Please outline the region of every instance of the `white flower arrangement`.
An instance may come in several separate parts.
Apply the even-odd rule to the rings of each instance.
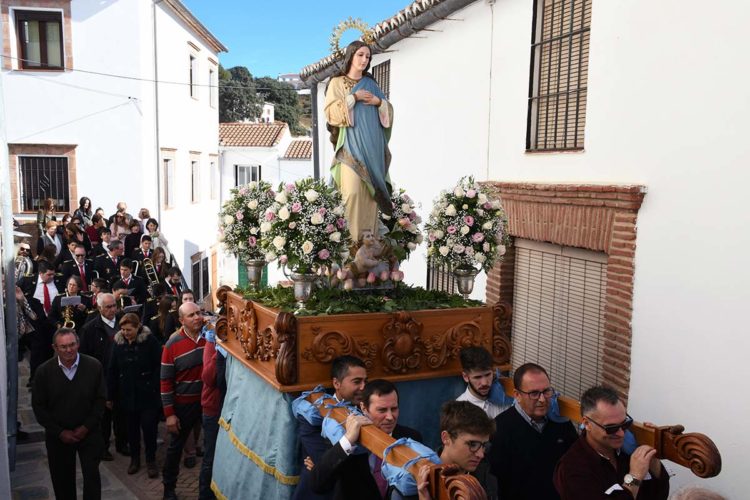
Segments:
[[[416,207],[414,202],[403,189],[394,189],[391,196],[392,214],[387,215],[379,211],[379,218],[389,231],[384,235],[391,243],[392,251],[399,262],[407,259],[411,253],[423,242],[424,237],[418,225],[422,223],[422,219],[416,212]]]
[[[507,229],[507,218],[499,200],[492,200],[484,188],[474,181],[473,177],[463,177],[451,191],[442,191],[436,202],[425,227],[428,237],[428,255],[439,263],[448,264],[454,268],[475,268],[479,266],[487,272],[491,269],[498,257],[502,256],[510,241]]]
[[[259,181],[240,186],[231,190],[231,197],[223,206],[219,216],[219,239],[223,244],[226,250],[243,260],[258,260],[263,259],[265,254],[260,246],[261,218],[267,209],[274,201],[276,195],[269,182]]]
[[[261,234],[260,243],[267,261],[278,260],[280,265],[286,265],[292,272],[305,273],[317,272],[323,268],[330,269],[334,263],[339,263],[348,252],[351,242],[340,194],[333,188],[327,186],[324,182],[310,178],[305,178],[293,184],[281,184],[272,202],[266,209],[261,217],[263,221],[259,226]]]

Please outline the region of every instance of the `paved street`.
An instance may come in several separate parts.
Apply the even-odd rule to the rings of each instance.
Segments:
[[[36,423],[31,407],[31,393],[26,387],[28,376],[28,363],[25,359],[19,366],[20,375],[19,400],[19,419],[22,423],[22,429],[30,434],[30,439],[17,447],[17,459],[15,471],[11,473],[11,477],[13,500],[37,500],[54,499],[54,495],[48,469],[42,428]],[[116,459],[111,462],[101,462],[100,469],[102,480],[102,498],[107,500],[134,499],[156,500],[162,497],[163,490],[160,478],[148,479],[143,456],[141,470],[135,475],[126,474],[131,458],[115,453],[113,444],[111,450]],[[195,468],[188,469],[181,465],[177,489],[178,498],[186,500],[198,498],[198,474],[200,466],[200,457]],[[160,444],[157,451],[157,462],[161,470],[166,452],[166,444]],[[79,470],[77,476],[77,484],[80,499],[82,488],[82,481]],[[166,436],[166,427],[160,422],[159,434],[162,438]]]

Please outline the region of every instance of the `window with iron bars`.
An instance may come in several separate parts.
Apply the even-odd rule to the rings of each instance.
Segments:
[[[372,67],[372,73],[375,80],[385,96],[386,100],[390,99],[390,60],[389,60],[382,63]]]
[[[52,198],[55,202],[56,209],[64,213],[70,211],[69,187],[68,158],[64,157],[18,156],[20,195],[21,211],[36,211],[41,207],[46,198]]]
[[[533,32],[531,50],[531,64],[526,147],[528,151],[558,151],[583,149],[586,112],[587,82],[592,0],[534,0]]]
[[[438,290],[453,294],[458,292],[455,284],[455,279],[452,273],[450,266],[438,264],[430,257],[428,257],[427,266],[427,275],[426,284],[427,290]]]

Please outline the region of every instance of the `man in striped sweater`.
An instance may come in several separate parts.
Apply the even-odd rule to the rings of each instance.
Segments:
[[[171,336],[163,348],[161,366],[161,395],[167,428],[171,436],[163,471],[164,499],[176,499],[175,487],[179,471],[179,464],[185,441],[197,423],[201,421],[202,362],[205,339],[200,336],[204,320],[199,308],[196,304],[188,302],[179,307],[179,319],[182,326],[175,334]]]

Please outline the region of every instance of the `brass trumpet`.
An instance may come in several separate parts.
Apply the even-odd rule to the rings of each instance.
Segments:
[[[149,293],[152,297],[154,296],[153,287],[160,282],[159,278],[152,260],[151,258],[144,258],[142,262],[143,262],[144,271],[146,276],[149,283],[148,288]]]

